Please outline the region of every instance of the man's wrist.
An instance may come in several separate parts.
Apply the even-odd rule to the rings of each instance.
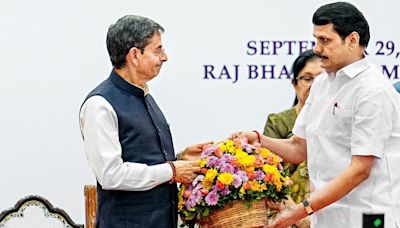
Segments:
[[[170,166],[172,170],[172,177],[169,182],[169,183],[173,183],[176,182],[176,168],[172,161],[167,161],[167,162]]]
[[[315,212],[314,211],[309,202],[307,199],[304,199],[302,203],[303,207],[307,214],[307,215],[311,215]]]
[[[261,135],[257,130],[253,130],[254,133],[256,133],[256,139],[259,141],[257,142],[261,144]]]

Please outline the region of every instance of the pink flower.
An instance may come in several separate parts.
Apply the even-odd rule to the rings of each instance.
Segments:
[[[229,188],[225,188],[219,193],[223,196],[225,196],[229,194],[230,192]]]
[[[255,147],[249,144],[245,144],[245,146],[244,144],[242,148],[243,150],[244,151],[248,153],[252,153],[255,148]]]
[[[204,178],[206,176],[202,175],[198,175],[194,180],[193,179],[192,186],[196,186],[199,182],[200,181],[201,182]]]
[[[213,206],[217,204],[219,199],[219,196],[216,191],[212,191],[210,192],[209,192],[205,198],[205,200],[207,204],[208,205]]]
[[[242,182],[248,181],[249,179],[245,171],[241,170],[238,170],[237,173],[237,175],[241,178]]]
[[[220,172],[227,172],[233,174],[234,172],[234,168],[231,164],[227,163],[223,163],[225,164],[221,164],[220,168]]]
[[[233,186],[236,188],[240,187],[242,183],[242,179],[237,175],[236,174],[232,175],[234,176]]]
[[[214,152],[215,148],[216,147],[208,147],[207,149],[203,150],[202,155],[201,153],[201,158],[203,159],[209,156]]]
[[[263,171],[261,170],[257,170],[255,173],[255,179],[259,181],[259,180],[263,180],[263,179],[265,175]]]
[[[217,164],[218,158],[214,156],[210,156],[207,160],[206,165],[210,167],[211,167],[215,166],[216,162]]]

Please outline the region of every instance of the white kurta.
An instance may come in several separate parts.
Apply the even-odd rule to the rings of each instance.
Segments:
[[[104,98],[100,96],[91,96],[83,105],[80,114],[80,122],[81,132],[85,139],[84,142],[85,151],[88,162],[95,174],[97,180],[105,190],[146,191],[170,180],[172,176],[172,171],[170,165],[166,163],[150,166],[145,164],[130,162],[124,162],[122,159],[122,148],[119,140],[118,125],[118,119],[116,113],[109,102]]]
[[[338,227],[362,228],[362,213],[385,213],[385,228],[400,227],[400,97],[388,79],[384,77],[374,65],[365,58],[339,70],[335,75],[329,75],[325,72],[318,76],[311,89],[310,94],[303,109],[300,113],[293,130],[294,134],[307,140],[307,156],[310,182],[312,191],[319,191],[330,181],[350,165],[352,155],[372,155],[376,158],[369,178],[362,183],[342,199],[315,213],[311,218],[313,227],[323,228]]]

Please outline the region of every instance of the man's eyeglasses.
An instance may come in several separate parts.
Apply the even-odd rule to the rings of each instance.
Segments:
[[[311,76],[299,76],[296,78],[302,85],[307,86],[311,86],[315,78]]]
[[[165,52],[165,49],[160,49],[162,50],[153,50],[154,55],[160,58],[164,56]]]
[[[163,57],[165,53],[165,49],[164,48],[160,50],[151,50],[142,48],[138,48],[141,50],[142,54],[145,50],[152,51],[155,56],[159,58],[162,58]]]

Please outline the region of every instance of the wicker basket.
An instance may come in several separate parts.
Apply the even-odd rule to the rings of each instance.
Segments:
[[[267,217],[268,209],[266,205],[264,200],[257,201],[252,203],[250,208],[247,208],[244,201],[237,200],[223,208],[213,212],[206,218],[201,220],[199,223],[200,228],[245,228],[264,227],[267,223]]]

